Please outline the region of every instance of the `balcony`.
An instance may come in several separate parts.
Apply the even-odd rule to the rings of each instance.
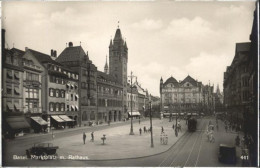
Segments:
[[[25,62],[23,62],[23,66],[26,67],[38,70],[41,70],[41,67],[35,65],[29,64]]]

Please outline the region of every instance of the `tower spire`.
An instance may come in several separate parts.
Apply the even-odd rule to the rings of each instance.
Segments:
[[[108,69],[107,58],[107,54],[106,56],[106,62],[104,68],[104,73],[108,74]]]

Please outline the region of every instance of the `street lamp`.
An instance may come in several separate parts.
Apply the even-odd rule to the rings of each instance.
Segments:
[[[154,147],[153,140],[153,135],[152,122],[152,114],[151,110],[152,106],[151,107],[152,103],[151,98],[151,93],[149,97],[150,111],[150,125],[151,139],[151,147],[153,148]]]
[[[133,76],[133,72],[131,70],[131,75],[127,77],[130,77],[130,82],[131,82],[130,86],[131,92],[131,121],[130,134],[128,135],[134,135],[133,128],[133,122],[132,119],[133,121],[132,117],[133,119],[132,114],[132,86],[133,88],[132,83],[132,78],[137,76]]]

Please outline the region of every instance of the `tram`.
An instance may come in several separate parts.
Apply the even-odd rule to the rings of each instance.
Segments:
[[[196,131],[197,124],[197,120],[195,118],[191,118],[189,119],[188,120],[188,130],[189,132],[193,132]]]

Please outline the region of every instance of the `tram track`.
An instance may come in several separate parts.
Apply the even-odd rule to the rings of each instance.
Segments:
[[[160,164],[159,167],[174,167],[178,166],[185,167],[196,167],[198,163],[202,144],[202,140],[204,131],[201,130],[203,129],[199,129],[202,131],[197,131],[192,133],[188,132],[182,137],[181,141],[177,143],[172,147],[167,156]],[[200,123],[199,126],[201,128],[204,128],[206,124],[207,123],[203,121],[203,123]],[[191,140],[195,139],[194,140],[194,141]]]

